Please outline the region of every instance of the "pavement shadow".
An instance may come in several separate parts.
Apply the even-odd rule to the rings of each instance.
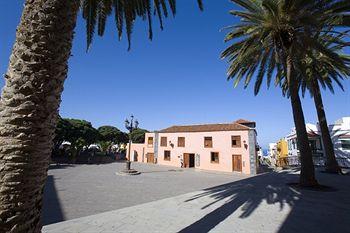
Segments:
[[[64,214],[62,210],[55,185],[54,177],[50,174],[47,178],[44,190],[43,202],[42,223],[44,225],[46,225],[55,223],[60,222],[65,220]]]
[[[239,218],[248,218],[259,206],[263,201],[269,204],[279,204],[280,211],[287,206],[291,206],[291,210],[283,223],[277,222],[275,224],[280,226],[278,232],[282,233],[307,232],[349,232],[350,206],[350,179],[346,176],[336,176],[328,174],[317,173],[317,178],[321,184],[327,185],[337,188],[329,192],[323,192],[304,189],[297,189],[286,184],[298,181],[299,175],[295,173],[298,169],[284,171],[267,173],[246,179],[206,189],[201,193],[190,198],[186,202],[193,201],[197,199],[208,197],[213,198],[212,202],[201,208],[204,209],[216,203],[225,199],[226,203],[217,208],[204,216],[200,219],[184,228],[179,232],[184,233],[194,232],[199,233],[204,232],[208,232],[213,229],[231,215],[239,209],[240,213]],[[235,229],[233,224],[232,229]]]
[[[280,227],[279,233],[312,232],[350,232],[350,200],[349,196],[350,192],[350,177],[348,176],[331,174],[320,172],[317,173],[317,178],[320,184],[333,188],[333,191],[326,191],[324,192],[304,190],[300,190],[300,199],[296,202],[288,216]]]
[[[248,218],[263,200],[270,204],[278,203],[282,210],[286,205],[293,206],[300,195],[297,191],[286,185],[287,182],[281,182],[281,179],[287,181],[296,180],[298,176],[288,172],[279,172],[281,173],[270,172],[242,180],[210,188],[204,190],[204,192],[185,201],[188,202],[207,196],[211,197],[214,201],[201,208],[204,209],[226,198],[226,203],[180,231],[181,233],[198,232],[207,232],[211,230],[233,213],[240,208],[243,211],[239,217],[242,218]]]
[[[50,164],[48,169],[51,170],[59,169],[63,169],[73,167],[75,166],[71,164],[61,164],[57,163],[55,164]]]

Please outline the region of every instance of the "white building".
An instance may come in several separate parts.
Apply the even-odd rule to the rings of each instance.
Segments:
[[[331,135],[334,147],[337,160],[340,166],[345,167],[350,167],[350,117],[343,117],[335,122],[335,124],[329,126],[330,135]],[[312,151],[314,163],[316,165],[322,165],[324,162],[324,157],[325,157],[322,140],[321,136],[322,136],[319,124],[315,125],[308,123],[306,127],[310,145]],[[292,128],[291,132],[286,138],[288,145],[288,149],[289,165],[295,165],[300,162],[298,161],[299,151],[297,147],[297,138],[295,128]]]
[[[270,164],[273,165],[277,164],[276,163],[277,155],[277,143],[269,143],[269,147],[268,158],[270,160]]]
[[[323,154],[323,150],[321,137],[320,132],[317,126],[313,124],[307,123],[306,128],[311,148],[312,152],[316,154],[316,153]],[[300,153],[297,147],[297,137],[295,128],[291,128],[291,133],[286,136],[286,140],[288,144],[288,156],[296,156]]]
[[[334,124],[329,126],[329,128],[333,143],[336,157],[340,166],[349,167],[350,167],[350,117],[343,117],[335,122]]]

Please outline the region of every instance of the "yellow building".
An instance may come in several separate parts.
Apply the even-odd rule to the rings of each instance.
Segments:
[[[283,167],[287,165],[288,163],[287,159],[288,155],[288,145],[286,140],[284,139],[280,139],[277,143],[277,156],[276,160],[278,168],[279,167]]]

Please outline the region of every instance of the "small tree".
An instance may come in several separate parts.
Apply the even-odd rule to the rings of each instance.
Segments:
[[[136,129],[132,131],[130,135],[131,139],[133,143],[144,143],[145,141],[145,133],[146,133],[150,132],[144,129]]]
[[[99,144],[103,153],[104,151],[106,155],[108,154],[109,150],[113,144],[113,142],[111,141],[100,141]]]
[[[53,140],[54,145],[53,149],[53,153],[54,155],[58,153],[59,149],[59,148],[64,141],[69,141],[68,137],[69,136],[72,130],[72,126],[68,120],[64,119],[59,116],[55,132],[55,136]]]
[[[70,151],[70,155],[74,162],[74,160],[75,160],[77,156],[79,156],[82,151],[87,144],[85,140],[86,139],[80,138],[78,138],[78,139],[71,143]]]

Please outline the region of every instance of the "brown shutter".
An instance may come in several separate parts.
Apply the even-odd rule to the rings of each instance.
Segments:
[[[163,147],[167,147],[167,137],[161,137],[161,146]]]

